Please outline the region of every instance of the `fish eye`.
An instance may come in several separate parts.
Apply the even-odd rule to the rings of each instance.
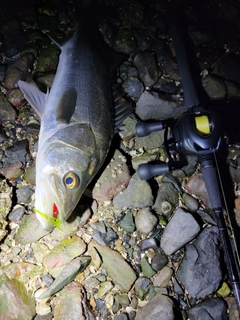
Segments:
[[[67,188],[71,189],[76,188],[79,184],[80,180],[77,174],[73,172],[69,172],[69,174],[68,172],[64,178],[64,182]]]

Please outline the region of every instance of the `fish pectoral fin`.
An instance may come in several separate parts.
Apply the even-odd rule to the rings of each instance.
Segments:
[[[67,123],[69,123],[74,112],[76,107],[77,97],[77,93],[75,88],[70,88],[64,92],[60,98],[57,104],[56,111],[56,120],[59,121]]]
[[[40,119],[41,119],[42,115],[43,115],[46,102],[48,95],[48,91],[46,94],[39,90],[36,86],[29,84],[26,82],[19,80],[18,83],[18,85],[23,94],[25,98],[37,114]]]
[[[115,133],[119,131],[119,130],[122,125],[122,121],[126,119],[129,115],[131,115],[134,109],[134,105],[133,101],[129,98],[128,97],[124,97],[118,84],[114,84],[113,86],[112,84],[112,93],[115,107],[114,110],[115,131]]]

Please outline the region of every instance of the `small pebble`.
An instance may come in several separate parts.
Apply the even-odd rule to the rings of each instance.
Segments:
[[[137,230],[143,234],[149,234],[152,230],[153,232],[154,227],[157,225],[158,221],[157,217],[153,214],[149,208],[140,209],[135,218],[135,222]]]
[[[10,221],[16,221],[14,222],[21,220],[22,216],[23,217],[25,210],[25,208],[24,207],[20,205],[18,205],[14,206],[14,207],[10,213],[8,217]]]
[[[156,238],[152,237],[145,239],[139,242],[138,245],[142,251],[143,251],[147,250],[151,248],[153,249],[157,249],[159,246],[159,244]]]

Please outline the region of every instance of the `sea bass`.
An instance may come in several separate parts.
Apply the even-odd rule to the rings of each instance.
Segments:
[[[27,100],[41,119],[41,124],[36,165],[35,211],[40,222],[45,229],[52,229],[55,225],[60,226],[71,214],[81,197],[85,189],[102,165],[109,150],[114,131],[114,109],[112,99],[110,70],[102,51],[97,45],[96,36],[87,26],[79,24],[72,38],[60,47],[61,51],[56,74],[50,91],[45,94],[35,86],[22,81],[18,82],[19,87]],[[122,118],[126,112],[122,109],[120,113]]]

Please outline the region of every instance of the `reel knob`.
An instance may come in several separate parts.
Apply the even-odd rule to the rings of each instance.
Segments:
[[[166,126],[161,122],[148,123],[140,122],[136,124],[136,133],[138,137],[143,137],[148,135],[153,132],[158,131],[165,129]]]
[[[138,167],[138,173],[141,180],[148,180],[155,176],[162,175],[169,172],[170,170],[168,164],[153,164],[143,163],[145,164],[140,164]]]

